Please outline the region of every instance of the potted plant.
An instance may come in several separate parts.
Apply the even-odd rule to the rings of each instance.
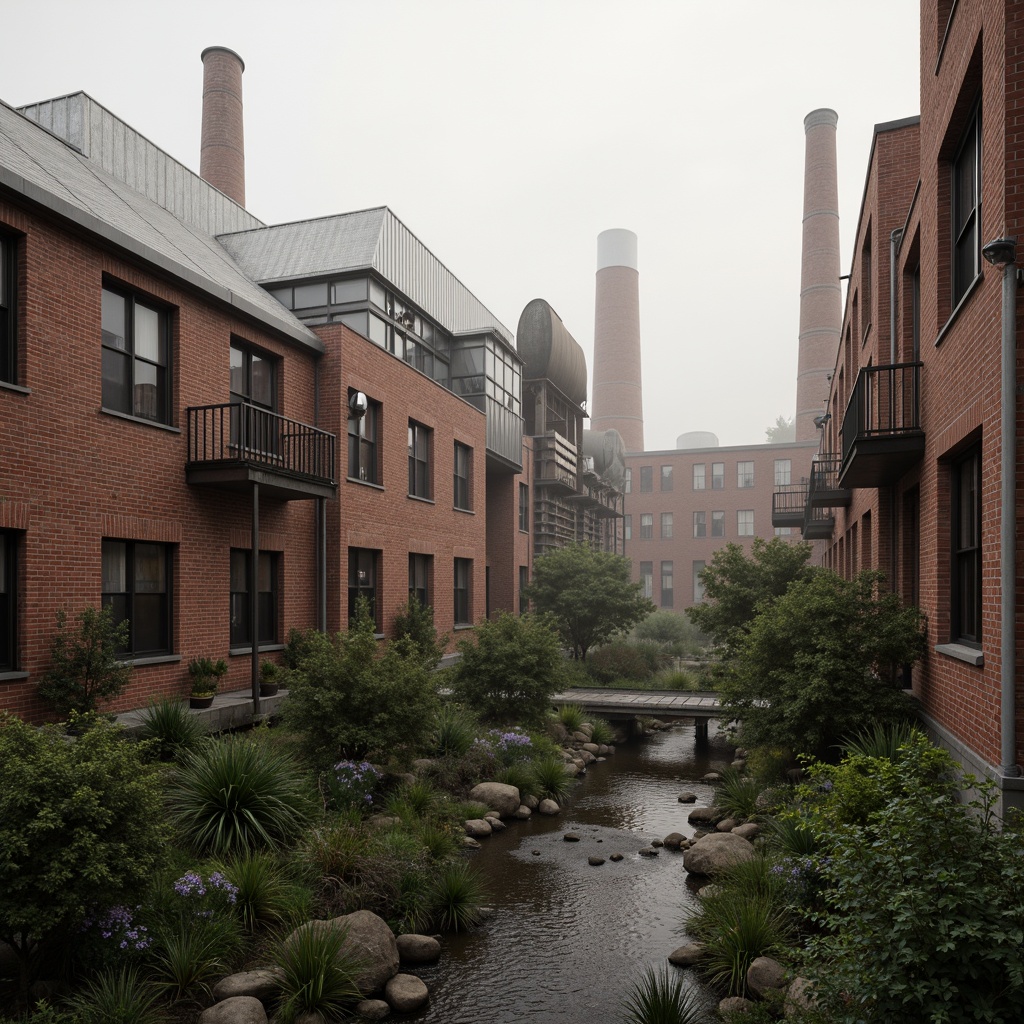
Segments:
[[[189,663],[188,670],[192,680],[192,686],[190,698],[190,708],[207,708],[211,706],[217,691],[220,679],[227,671],[227,664],[223,659],[213,660],[206,657],[192,658]]]
[[[277,663],[269,660],[263,660],[260,666],[260,677],[259,688],[261,697],[267,697],[275,695],[278,691],[279,687],[279,677],[280,669]]]

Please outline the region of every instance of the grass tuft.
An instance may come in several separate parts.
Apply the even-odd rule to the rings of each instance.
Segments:
[[[441,931],[464,931],[476,924],[480,919],[482,906],[486,895],[482,880],[465,861],[450,861],[441,867],[429,892],[427,904],[431,918]]]
[[[151,704],[142,711],[142,738],[153,742],[153,747],[160,760],[175,760],[183,753],[197,748],[205,736],[205,730],[198,716],[193,715],[184,700],[173,698],[166,698]]]
[[[649,966],[633,985],[623,1004],[626,1024],[702,1024],[707,1017],[695,990],[684,985],[684,977],[680,972],[671,970],[666,964],[659,970]]]
[[[586,719],[585,710],[580,704],[561,704],[556,712],[557,720],[570,732],[577,731]]]
[[[317,1015],[324,1020],[333,1021],[347,1015],[352,1004],[361,998],[357,983],[364,962],[346,946],[347,930],[333,927],[324,922],[312,922],[299,928],[281,947],[277,957],[277,966],[281,973],[282,1002],[276,1019],[283,1024],[290,1024],[302,1015]]]
[[[531,764],[534,782],[534,793],[540,797],[547,797],[560,802],[569,793],[570,778],[565,769],[565,762],[559,757],[555,755],[549,755],[537,759]]]

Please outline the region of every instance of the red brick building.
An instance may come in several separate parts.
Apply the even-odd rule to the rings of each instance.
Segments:
[[[823,431],[822,460],[829,469],[811,477],[809,505],[817,507],[814,535],[829,539],[825,563],[848,575],[862,568],[880,568],[907,600],[919,605],[927,617],[927,651],[909,680],[930,731],[970,770],[997,782],[1004,807],[1022,805],[1022,705],[1017,538],[1020,532],[1021,335],[1017,295],[1024,208],[1019,197],[1024,151],[1017,125],[1024,100],[1020,55],[1024,50],[1024,10],[997,0],[925,0],[921,6],[921,115],[876,127],[854,253],[840,345]]]

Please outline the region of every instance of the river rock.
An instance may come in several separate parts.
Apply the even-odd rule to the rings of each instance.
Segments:
[[[198,1018],[200,1024],[266,1024],[268,1018],[263,1004],[257,997],[244,995],[226,998],[203,1011]]]
[[[579,730],[581,732],[586,736],[587,740],[591,739],[593,732],[593,724],[589,722],[585,722],[580,725]]]
[[[699,942],[692,942],[679,947],[669,954],[668,961],[676,966],[685,967],[694,966],[703,955],[705,951],[704,945]]]
[[[441,956],[441,944],[437,939],[430,936],[418,934],[404,934],[396,937],[396,943],[401,963],[418,964],[435,963]]]
[[[784,1013],[786,1017],[798,1017],[815,1008],[816,1002],[813,983],[809,979],[798,977],[791,982],[787,990],[784,1005]]]
[[[600,753],[600,746],[592,742],[587,742],[582,745],[582,749],[596,756]]]
[[[588,864],[591,866],[602,866],[605,862],[605,858],[595,855],[590,855],[588,858]]]
[[[572,740],[576,743],[584,743],[589,742],[590,738],[589,734],[580,729],[573,732],[571,735]]]
[[[688,822],[692,825],[712,825],[722,818],[722,813],[718,808],[712,807],[696,807],[688,814]]]
[[[541,850],[537,849],[533,849],[530,853],[534,856],[540,856],[541,854]]]
[[[660,848],[665,845],[663,841],[658,839],[651,840],[651,846],[656,848]]]
[[[505,823],[499,818],[488,815],[485,819],[491,826],[493,832],[497,832],[504,831],[507,827]]]
[[[624,855],[620,853],[614,853],[609,856],[609,860],[615,862],[619,862],[624,859]]]
[[[522,805],[533,811],[537,809],[539,805],[539,798],[533,795],[528,795],[522,798]]]
[[[782,965],[771,957],[759,956],[750,963],[746,973],[746,986],[757,998],[762,999],[770,992],[785,989],[786,981],[786,972]]]
[[[236,973],[223,978],[214,985],[211,992],[213,999],[217,1002],[230,998],[242,996],[252,996],[264,1002],[274,999],[280,993],[281,983],[280,972],[276,969],[259,969]]]
[[[369,999],[359,1001],[354,1008],[359,1018],[372,1021],[382,1020],[390,1014],[391,1009],[386,1001],[378,999]]]
[[[380,828],[388,828],[401,823],[401,819],[395,816],[381,813],[370,816],[367,820],[370,825]]]
[[[580,760],[584,761],[584,765],[588,765],[592,763],[596,760],[596,755],[592,752],[586,749],[580,751],[579,761]]]
[[[666,836],[663,840],[663,846],[671,850],[678,850],[685,838],[681,833],[673,832]]]
[[[490,836],[493,831],[491,824],[485,819],[471,819],[464,822],[464,829],[467,835],[473,838],[478,838]]]
[[[556,815],[560,813],[561,809],[558,803],[550,798],[546,798],[541,801],[537,809],[541,815]]]
[[[547,727],[547,735],[556,743],[561,744],[565,742],[568,737],[568,732],[565,726],[559,720],[551,720]]]
[[[709,772],[702,777],[702,781],[709,782],[716,782],[721,781],[722,777],[720,773],[714,772]]]
[[[739,825],[732,829],[733,833],[740,836],[745,839],[752,840],[760,834],[761,829],[757,823],[749,822]]]
[[[568,832],[563,835],[563,841],[572,843],[579,842],[581,837],[577,833],[573,832]]]
[[[529,819],[532,815],[532,811],[527,805],[523,804],[516,812],[514,816],[516,819],[523,820]]]
[[[718,832],[731,832],[740,824],[740,820],[730,817],[721,820],[715,825]]]
[[[696,842],[684,853],[684,866],[689,873],[714,876],[729,867],[752,860],[756,855],[752,843],[735,834],[730,832],[709,834]]]
[[[481,845],[478,840],[477,840],[467,835],[462,838],[462,845],[465,849],[476,850],[481,849]]]
[[[430,769],[435,763],[434,759],[430,758],[417,758],[412,761],[412,768],[418,773],[422,773]]]
[[[649,857],[657,857],[659,852],[657,848],[647,847],[645,848],[641,848],[638,852],[640,856]]]
[[[718,1012],[720,1016],[727,1019],[729,1014],[736,1014],[741,1013],[746,1014],[752,1012],[756,1005],[753,1001],[737,996],[732,996],[721,1000],[718,1006]]]
[[[697,799],[697,794],[687,791],[679,794],[677,799],[679,803],[695,803]]]
[[[482,782],[475,786],[468,795],[469,800],[485,804],[489,808],[494,808],[502,818],[512,816],[521,804],[520,794],[517,787],[498,782]]]
[[[572,777],[576,777],[580,772],[582,770],[580,765],[574,762],[567,762],[564,767],[566,774]]]
[[[401,1012],[411,1012],[421,1007],[428,1001],[429,993],[426,985],[421,979],[413,975],[405,974],[397,974],[387,982],[385,990],[385,998],[392,1009]]]

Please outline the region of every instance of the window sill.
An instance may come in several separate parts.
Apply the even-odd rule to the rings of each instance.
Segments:
[[[934,343],[934,347],[939,347],[947,334],[957,319],[960,313],[984,278],[984,272],[981,270],[970,284],[952,312],[936,338]]]
[[[351,483],[370,488],[382,491],[385,489],[383,485],[378,483],[361,479],[357,477],[348,476],[345,478],[347,483]]]
[[[4,381],[0,381],[0,390],[4,390],[23,395],[31,395],[32,393],[31,389],[11,382]]]
[[[984,667],[984,656],[982,650],[955,643],[935,645],[934,651],[938,653],[966,663],[976,667]]]
[[[135,667],[140,667],[152,665],[172,663],[177,663],[182,661],[182,656],[179,654],[166,654],[164,655],[156,655],[124,659],[124,663],[129,664]]]
[[[26,680],[30,677],[30,673],[26,671],[5,671],[0,673],[0,682],[16,682]]]
[[[456,631],[469,630],[474,628],[474,625],[471,623],[457,623],[453,625],[453,630]]]
[[[170,424],[139,417],[101,406],[100,413],[141,425],[154,428],[175,434],[181,434],[182,432],[180,428]]]
[[[408,494],[407,497],[411,500],[427,504],[434,505],[435,503],[434,499],[413,494]]]
[[[458,506],[453,506],[453,510],[457,512],[469,515],[475,515],[475,510],[468,508],[462,508]]]
[[[228,652],[230,657],[248,655],[253,654],[251,645],[246,647],[231,647]],[[259,653],[285,650],[285,644],[273,643],[271,644],[261,644],[258,649]]]

